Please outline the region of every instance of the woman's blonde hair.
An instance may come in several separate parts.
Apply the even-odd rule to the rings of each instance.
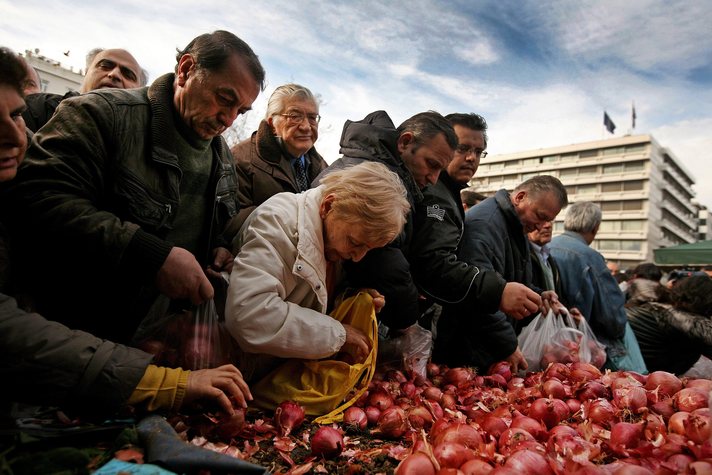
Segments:
[[[410,208],[406,190],[400,178],[383,164],[376,162],[364,162],[357,165],[334,171],[322,178],[320,183],[325,186],[323,197],[333,194],[335,198],[331,208],[338,217],[349,223],[361,225],[365,233],[366,238],[373,242],[391,241],[403,230]]]

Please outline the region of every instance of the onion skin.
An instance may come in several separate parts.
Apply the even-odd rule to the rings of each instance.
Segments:
[[[231,417],[223,413],[220,417],[215,430],[216,435],[222,440],[228,440],[238,436],[245,424],[245,408],[235,408],[235,412]]]
[[[673,407],[679,411],[691,412],[697,409],[708,406],[708,395],[698,388],[684,388],[673,395]]]
[[[364,410],[358,407],[353,406],[348,408],[344,411],[343,420],[344,424],[358,430],[363,430],[367,427],[368,423],[368,419],[366,414]]]
[[[381,411],[377,408],[373,406],[368,406],[363,410],[366,414],[369,427],[370,426],[376,426],[381,415]]]
[[[432,453],[442,468],[453,468],[457,469],[467,461],[475,457],[475,453],[462,444],[450,442],[445,442],[435,446]]]
[[[311,451],[313,455],[322,456],[325,458],[332,458],[340,455],[343,449],[343,437],[339,431],[331,427],[323,426],[318,429],[311,438]]]
[[[401,438],[409,429],[406,415],[403,409],[397,406],[393,406],[383,411],[378,420],[378,428],[384,437],[393,438]]]
[[[488,474],[494,470],[494,467],[490,464],[480,459],[471,459],[464,463],[459,469],[464,475],[484,475]]]
[[[516,469],[520,474],[535,475],[553,475],[553,471],[550,466],[546,458],[541,454],[534,451],[521,450],[511,454],[506,461],[504,465],[509,468]]]

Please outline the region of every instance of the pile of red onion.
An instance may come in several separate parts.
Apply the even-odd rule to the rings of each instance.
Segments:
[[[708,399],[712,384],[711,380],[679,378],[672,374],[660,371],[645,375],[629,372],[602,372],[593,365],[581,362],[549,364],[546,370],[521,376],[513,375],[507,362],[493,365],[485,376],[467,368],[449,368],[429,363],[427,379],[407,377],[403,372],[391,370],[375,377],[368,389],[344,415],[342,424],[321,427],[310,438],[311,452],[315,457],[338,458],[344,447],[343,433],[356,433],[384,440],[399,441],[408,448],[396,470],[396,475],[459,474],[643,474],[712,473],[712,429]],[[304,420],[304,410],[295,402],[283,402],[275,413],[274,425],[282,436],[298,437],[296,430]]]
[[[429,364],[427,381],[411,380],[398,371],[391,371],[372,381],[368,391],[344,417],[344,424],[363,428],[365,417],[367,430],[381,438],[404,438],[413,442],[409,454],[400,463],[395,474],[434,474],[438,473],[491,474],[641,474],[712,473],[712,429],[708,399],[712,381],[700,379],[681,379],[672,374],[660,371],[645,375],[629,372],[604,372],[588,363],[551,363],[546,370],[520,377],[512,374],[507,362],[495,364],[486,375],[479,375],[469,368],[450,368]]]

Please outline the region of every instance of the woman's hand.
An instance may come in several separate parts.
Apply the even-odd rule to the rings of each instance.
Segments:
[[[227,414],[231,415],[235,412],[231,400],[236,402],[241,407],[247,407],[247,401],[253,399],[248,386],[244,380],[241,373],[234,365],[230,364],[215,368],[191,371],[188,377],[187,387],[183,401],[183,405],[199,400],[212,400],[218,403]]]
[[[346,340],[340,351],[346,353],[351,356],[356,363],[360,363],[364,361],[370,353],[371,349],[371,345],[369,339],[363,332],[352,326],[344,323],[343,326],[346,331]]]

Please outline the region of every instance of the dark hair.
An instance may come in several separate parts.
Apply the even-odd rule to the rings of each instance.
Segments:
[[[487,130],[488,126],[485,119],[481,116],[475,113],[452,113],[445,116],[445,117],[453,126],[458,125],[470,129],[482,132],[484,141],[485,149],[488,141]]]
[[[461,195],[461,201],[469,207],[475,206],[477,204],[487,198],[487,196],[472,189],[466,189],[461,190],[460,197]]]
[[[641,263],[633,269],[632,274],[636,277],[654,281],[660,281],[662,277],[662,273],[658,266],[653,263]]]
[[[222,30],[218,30],[211,33],[203,34],[195,38],[182,50],[177,50],[176,60],[180,62],[181,57],[186,54],[192,55],[198,68],[213,71],[221,69],[232,55],[236,54],[244,60],[252,76],[263,91],[265,86],[265,72],[258,58],[249,45],[232,33]]]
[[[567,193],[565,188],[558,178],[548,175],[537,175],[523,182],[514,189],[514,193],[516,193],[523,190],[528,192],[533,197],[545,192],[552,192],[556,198],[561,207],[566,207],[568,204],[568,200]]]
[[[5,47],[0,47],[0,84],[8,85],[13,88],[22,96],[24,96],[23,87],[24,81],[27,73],[23,62],[24,60],[10,49]]]
[[[675,308],[707,317],[712,316],[712,278],[706,275],[694,275],[678,280],[670,290],[670,301]]]
[[[406,132],[413,133],[414,143],[416,148],[441,133],[444,134],[447,143],[450,148],[454,150],[458,144],[458,139],[449,121],[436,111],[427,111],[415,115],[406,120],[398,126],[397,131],[399,136]]]

